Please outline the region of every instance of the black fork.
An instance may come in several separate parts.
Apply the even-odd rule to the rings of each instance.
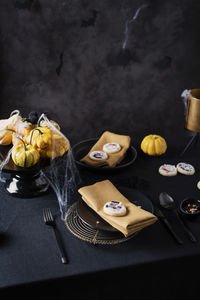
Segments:
[[[56,223],[54,218],[52,214],[50,209],[49,208],[45,208],[43,211],[43,216],[45,224],[51,226],[55,235],[55,236],[60,253],[61,257],[61,260],[63,264],[69,263],[68,262],[68,258],[67,258],[64,250],[63,247],[58,231],[56,227]]]

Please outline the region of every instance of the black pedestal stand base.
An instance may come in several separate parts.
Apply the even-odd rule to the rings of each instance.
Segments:
[[[22,198],[30,198],[38,196],[47,192],[49,187],[49,185],[40,171],[36,171],[27,174],[23,173],[11,173],[9,178],[6,180],[5,185],[6,191],[12,196]]]
[[[187,152],[193,148],[196,147],[196,148],[200,146],[200,133],[196,132],[194,132],[193,135],[189,141],[186,145],[182,152],[181,152],[180,156],[182,156]]]

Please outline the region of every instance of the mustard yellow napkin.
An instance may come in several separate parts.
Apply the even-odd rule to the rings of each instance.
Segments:
[[[82,196],[82,198],[87,204],[90,207],[106,221],[115,228],[122,232],[126,237],[144,228],[145,227],[150,225],[157,221],[157,217],[151,213],[142,209],[138,207],[132,203],[118,191],[116,187],[108,180],[103,180],[105,181],[98,182],[92,185],[86,186],[79,189],[78,191]],[[111,201],[117,201],[122,202],[125,206],[127,210],[126,215],[122,216],[110,216],[105,213],[103,209],[105,203]]]
[[[85,163],[97,167],[104,166],[114,167],[122,161],[125,156],[127,150],[130,146],[130,137],[128,136],[116,134],[108,131],[105,131],[101,136],[99,139],[91,149],[87,155],[80,160]],[[115,153],[108,153],[108,159],[104,161],[100,161],[92,160],[89,156],[89,154],[93,151],[103,151],[103,148],[104,144],[109,143],[113,143],[111,142],[115,142],[117,143],[121,146],[121,150],[119,152]]]

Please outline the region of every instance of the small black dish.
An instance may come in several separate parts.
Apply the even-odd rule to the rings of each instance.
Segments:
[[[191,217],[196,216],[200,214],[200,207],[199,200],[197,200],[193,198],[187,198],[183,200],[180,205],[180,210],[183,215]]]
[[[132,165],[135,160],[137,156],[137,152],[135,148],[132,146],[131,145],[127,151],[125,158],[120,162],[120,164],[113,168],[109,167],[95,167],[87,164],[80,161],[90,150],[94,144],[98,141],[98,138],[92,138],[80,142],[73,146],[72,149],[72,150],[76,164],[81,167],[84,168],[86,168],[95,171],[108,171],[113,172],[119,170],[120,170],[129,166]]]

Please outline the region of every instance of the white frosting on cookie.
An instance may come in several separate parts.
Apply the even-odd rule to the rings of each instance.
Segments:
[[[94,151],[90,153],[89,156],[91,159],[96,160],[105,160],[109,157],[108,156],[105,152],[101,151]]]
[[[104,151],[108,153],[115,153],[120,151],[121,150],[121,146],[117,143],[115,142],[110,143],[104,144],[103,148],[103,152]]]
[[[160,166],[159,171],[160,174],[164,176],[175,176],[177,174],[177,170],[176,166],[168,164],[163,164],[165,165]]]
[[[200,181],[198,181],[197,186],[198,189],[200,189]]]
[[[112,201],[105,203],[104,208],[103,208],[105,213],[112,216],[122,216],[126,214],[126,208],[122,203],[122,202],[115,201]]]
[[[185,162],[181,162],[177,164],[177,168],[178,172],[179,172],[186,175],[193,175],[195,173],[195,169],[191,164],[183,163]]]

